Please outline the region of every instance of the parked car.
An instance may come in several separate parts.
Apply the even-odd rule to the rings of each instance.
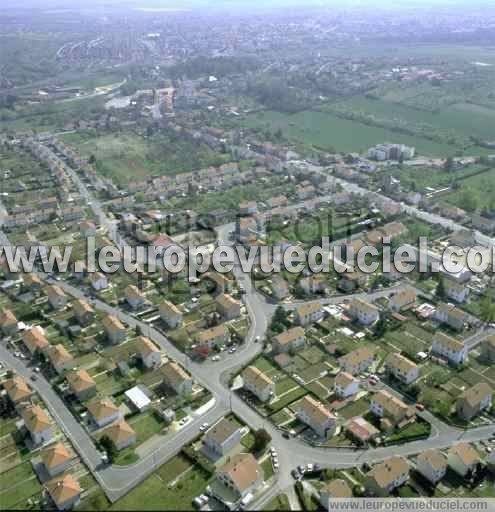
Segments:
[[[419,403],[418,402],[415,406],[418,411],[423,411],[425,410],[425,406],[423,404]]]

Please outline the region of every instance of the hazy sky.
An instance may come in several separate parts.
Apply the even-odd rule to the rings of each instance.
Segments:
[[[63,7],[72,8],[80,6],[85,8],[92,7],[117,6],[153,8],[160,7],[165,8],[169,7],[174,8],[186,7],[191,8],[249,8],[258,7],[269,8],[305,6],[332,6],[344,8],[354,6],[368,7],[372,6],[389,7],[406,7],[421,6],[430,7],[434,5],[468,5],[472,6],[479,5],[494,5],[490,0],[471,1],[467,0],[348,0],[22,0],[0,0],[3,8],[12,7],[17,8],[21,7],[28,8],[36,7],[43,8]]]

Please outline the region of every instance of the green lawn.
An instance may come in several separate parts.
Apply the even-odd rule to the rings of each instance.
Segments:
[[[176,463],[174,459],[168,463],[167,469],[161,469],[149,477],[141,484],[135,488],[128,494],[110,506],[111,510],[121,511],[126,510],[162,510],[165,508],[168,510],[191,510],[192,506],[192,501],[195,497],[204,492],[208,481],[208,476],[202,470],[195,468],[179,478],[178,482],[171,488],[166,484],[180,475],[175,469],[184,467],[182,463]]]
[[[245,126],[256,128],[264,128],[268,126],[273,133],[280,128],[286,137],[295,142],[316,146],[325,150],[333,150],[348,152],[363,152],[373,145],[387,141],[415,146],[420,153],[428,155],[447,155],[455,153],[455,148],[446,144],[432,142],[418,137],[400,134],[386,129],[365,125],[358,122],[342,119],[331,113],[309,111],[305,111],[290,115],[271,111],[263,111],[248,116],[242,121]]]
[[[1,508],[11,508],[21,500],[25,500],[40,491],[41,487],[34,473],[30,462],[26,461],[18,465],[11,469],[0,474],[0,500]]]
[[[289,510],[290,506],[289,507],[289,502],[287,496],[284,494],[280,494],[274,498],[267,504],[263,510],[268,511],[282,511]]]
[[[81,155],[88,157],[94,155],[96,159],[96,169],[101,174],[123,184],[128,182],[145,178],[152,175],[171,175],[213,165],[220,165],[228,160],[227,156],[216,153],[205,146],[196,146],[185,139],[176,140],[172,141],[171,137],[164,134],[155,135],[150,138],[145,138],[130,131],[117,134],[110,133],[98,136],[94,133],[84,134],[79,133],[65,135],[61,138],[67,143],[75,147]]]
[[[130,426],[136,431],[137,437],[137,445],[142,443],[154,435],[159,433],[162,429],[164,425],[152,412],[148,412],[140,415],[134,420],[129,421]]]

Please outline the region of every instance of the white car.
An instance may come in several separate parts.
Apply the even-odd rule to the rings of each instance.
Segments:
[[[212,361],[216,362],[220,360],[220,356],[218,355],[216,355],[211,358],[212,360]]]
[[[209,426],[209,423],[206,422],[204,423],[200,426],[200,432],[203,432],[207,430]]]

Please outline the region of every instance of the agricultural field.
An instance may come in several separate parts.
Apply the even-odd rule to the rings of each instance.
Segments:
[[[399,134],[390,130],[372,126],[367,126],[358,122],[340,118],[332,113],[313,111],[305,111],[294,114],[285,114],[272,111],[263,111],[247,116],[242,122],[247,127],[275,133],[278,129],[282,131],[283,135],[292,142],[302,144],[308,147],[314,147],[328,151],[353,152],[364,152],[371,146],[387,141],[415,146],[420,154],[431,156],[446,156],[455,154],[455,148],[443,143],[434,142],[414,136]]]

